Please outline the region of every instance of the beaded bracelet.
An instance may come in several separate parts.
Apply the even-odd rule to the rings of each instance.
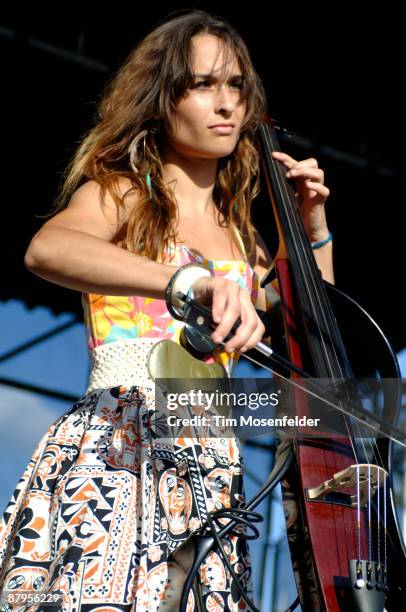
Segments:
[[[323,246],[329,242],[333,240],[333,236],[331,232],[329,231],[328,237],[326,239],[316,242],[311,242],[310,245],[312,249],[317,249]]]
[[[180,267],[172,276],[166,288],[165,294],[166,304],[169,312],[175,319],[182,320],[182,316],[183,312],[182,307],[183,303],[176,297],[177,292],[182,292],[183,294],[187,294],[194,282],[200,278],[212,276],[212,272],[202,265],[193,263],[189,263]]]

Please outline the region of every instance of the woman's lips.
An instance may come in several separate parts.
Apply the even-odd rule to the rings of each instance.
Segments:
[[[209,128],[210,129],[220,134],[230,134],[234,130],[234,126],[217,126]]]

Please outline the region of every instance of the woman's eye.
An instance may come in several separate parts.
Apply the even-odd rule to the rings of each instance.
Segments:
[[[198,88],[202,85],[209,85],[209,82],[207,81],[202,81],[197,83],[193,86],[196,88]]]
[[[210,86],[211,84],[210,82],[206,80],[207,81],[202,81],[195,84],[194,87],[195,88],[201,88],[202,85],[206,86]],[[238,88],[240,91],[242,88],[242,84],[240,83],[231,83],[230,86],[234,88]]]

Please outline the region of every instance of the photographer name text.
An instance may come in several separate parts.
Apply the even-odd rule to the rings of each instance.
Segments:
[[[213,424],[218,427],[241,427],[245,426],[276,427],[318,427],[320,420],[319,418],[311,418],[304,416],[300,416],[288,417],[288,416],[269,418],[261,418],[250,415],[240,415],[237,417],[226,417],[222,415],[199,416],[195,416],[188,418],[182,418],[174,415],[167,416],[167,422],[169,426],[185,427],[189,426],[196,427],[207,427]]]

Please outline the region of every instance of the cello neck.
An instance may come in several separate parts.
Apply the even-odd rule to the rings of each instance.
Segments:
[[[259,140],[262,153],[261,160],[266,184],[274,212],[279,233],[280,251],[286,257],[293,281],[307,343],[311,358],[313,375],[322,378],[341,378],[351,376],[351,368],[327,295],[323,279],[317,265],[307,237],[296,197],[292,187],[287,179],[285,166],[272,157],[272,152],[280,150],[276,132],[266,121],[259,125]]]

